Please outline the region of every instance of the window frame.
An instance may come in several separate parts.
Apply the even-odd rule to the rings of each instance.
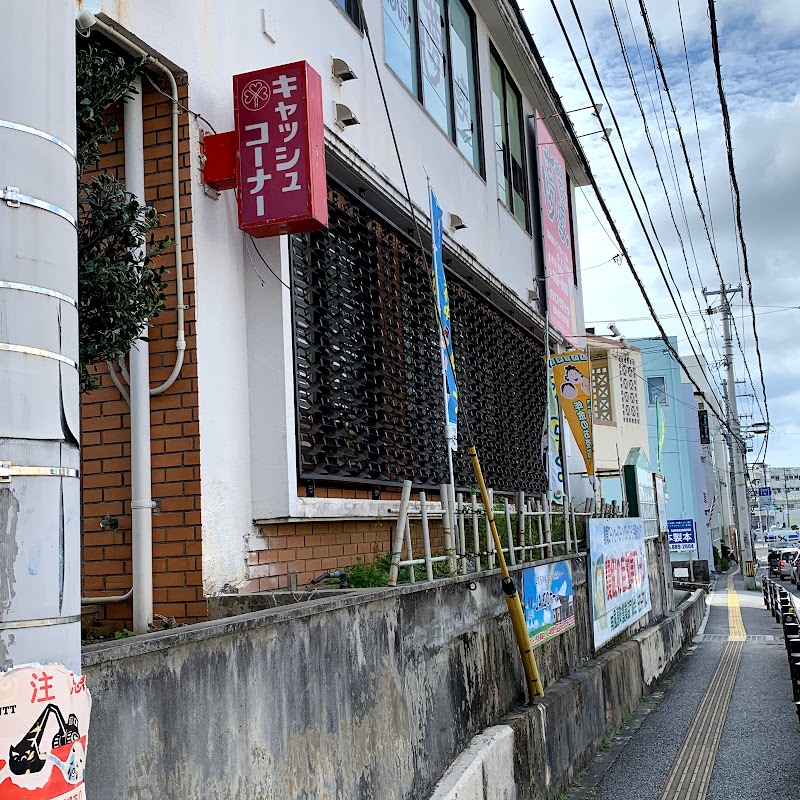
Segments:
[[[448,138],[464,159],[481,178],[485,180],[485,157],[483,145],[482,104],[480,85],[480,71],[477,35],[477,16],[469,0],[440,0],[444,14],[444,63],[447,94],[447,119],[449,130],[442,128],[435,116],[425,105],[419,6],[420,0],[407,0],[412,16],[413,37],[411,58],[414,75],[413,88],[400,76],[387,59],[385,22],[385,6],[386,0],[382,0],[381,5],[383,25],[384,64],[414,97],[439,130]],[[452,70],[452,55],[450,9],[450,2],[459,2],[468,17],[471,39],[472,79],[474,87],[475,123],[476,129],[473,133],[475,159],[470,159],[461,149],[458,142],[455,115],[455,87]]]
[[[494,45],[490,43],[490,71],[492,60],[496,63],[500,71],[503,93],[502,112],[503,118],[502,122],[504,139],[503,146],[503,176],[506,180],[508,203],[499,196],[499,182],[498,185],[498,199],[527,233],[531,234],[531,192],[528,180],[528,162],[527,141],[525,120],[526,118],[522,101],[523,95],[517,86],[504,62],[500,57]],[[519,132],[522,162],[521,166],[524,211],[525,220],[524,225],[519,219],[516,213],[510,151],[511,145],[511,135],[508,111],[508,87],[509,83],[517,99],[517,112],[519,120]],[[493,135],[492,139],[494,147],[496,142]]]
[[[362,34],[364,29],[359,0],[331,0],[339,9],[351,22]]]
[[[659,398],[661,405],[669,405],[667,391],[667,383],[666,376],[656,375],[646,377],[648,407],[655,407],[655,400],[651,400],[651,388],[650,381],[657,379],[663,381],[663,400]]]

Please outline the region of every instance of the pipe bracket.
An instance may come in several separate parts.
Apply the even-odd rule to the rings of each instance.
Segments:
[[[19,132],[30,134],[46,140],[56,145],[64,150],[74,159],[76,159],[76,154],[74,149],[64,141],[53,135],[39,129],[26,125],[5,120],[0,120],[0,128],[10,129]]]
[[[5,622],[0,621],[0,630],[15,629],[34,627],[42,627],[55,625],[76,623],[81,621],[81,614],[67,616]]]
[[[12,352],[52,359],[73,367],[77,369],[79,365],[75,361],[61,354],[39,348],[22,345],[17,345],[8,343],[0,342],[0,351]]]
[[[13,465],[8,461],[0,461],[0,484],[5,484],[10,483],[13,477],[45,477],[78,478],[80,473],[77,468],[34,466],[25,466]]]
[[[65,210],[60,207],[46,201],[26,195],[21,194],[18,187],[8,186],[4,189],[0,190],[0,200],[5,201],[10,208],[19,208],[21,204],[27,205],[47,211],[56,215],[68,221],[73,227],[77,228],[75,217]]]

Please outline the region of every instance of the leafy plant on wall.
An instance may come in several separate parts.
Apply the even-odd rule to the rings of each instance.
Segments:
[[[161,278],[162,270],[153,266],[153,258],[170,244],[170,238],[156,240],[153,230],[158,227],[159,219],[155,209],[140,203],[112,173],[94,171],[100,161],[102,146],[110,142],[119,125],[107,112],[114,104],[131,96],[133,80],[144,72],[143,61],[130,61],[106,49],[90,47],[77,52],[77,104],[78,220],[79,339],[81,386],[84,392],[96,387],[96,379],[87,368],[102,361],[113,361],[125,355],[135,343],[146,321],[164,309],[164,285]]]

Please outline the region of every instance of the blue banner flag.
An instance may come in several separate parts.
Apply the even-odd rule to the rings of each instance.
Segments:
[[[455,375],[455,367],[452,343],[449,299],[443,264],[443,213],[433,190],[429,186],[432,227],[432,252],[431,277],[433,289],[436,300],[443,375],[446,433],[449,446],[453,449],[457,449],[457,433],[458,399]]]

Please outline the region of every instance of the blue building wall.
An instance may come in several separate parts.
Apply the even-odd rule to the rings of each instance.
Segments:
[[[643,389],[647,403],[648,436],[653,470],[657,471],[658,430],[655,405],[650,403],[647,378],[662,376],[665,380],[666,403],[662,406],[665,426],[661,471],[666,480],[668,520],[694,519],[700,550],[692,554],[685,552],[671,553],[672,560],[685,560],[690,557],[708,559],[713,570],[709,536],[706,521],[704,497],[704,482],[699,441],[698,410],[691,386],[683,384],[681,369],[661,339],[630,339],[631,344],[641,348]],[[670,336],[670,342],[677,351],[677,339]]]

